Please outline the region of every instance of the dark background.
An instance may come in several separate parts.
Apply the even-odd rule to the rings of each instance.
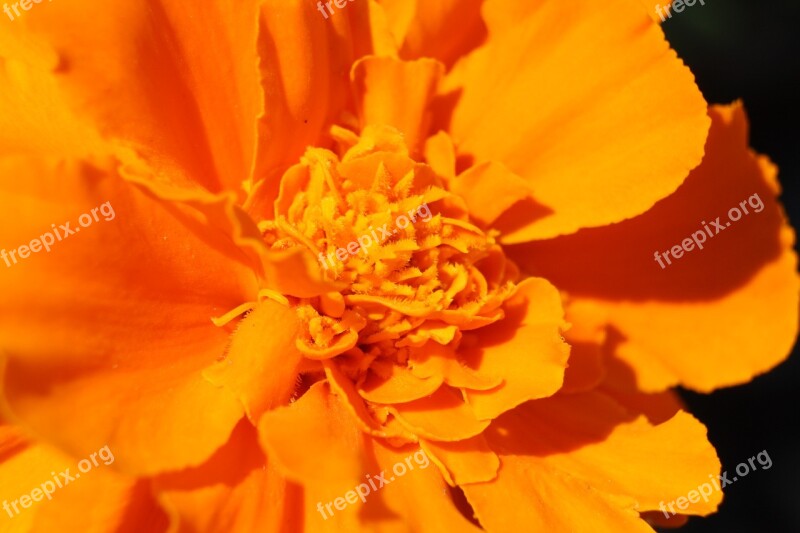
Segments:
[[[800,3],[796,0],[705,0],[704,7],[698,2],[665,22],[663,28],[673,47],[694,73],[700,88],[709,103],[726,103],[742,98],[750,120],[751,145],[759,152],[768,155],[780,168],[779,177],[783,187],[782,200],[795,228],[800,227],[800,120],[797,103],[800,98]],[[717,449],[725,471],[732,472],[738,464],[766,449],[773,463],[769,470],[759,469],[727,487],[725,499],[718,513],[708,518],[692,518],[679,533],[800,532],[800,432],[798,412],[800,405],[800,350],[796,347],[792,357],[776,369],[746,385],[720,390],[710,395],[681,392],[692,412],[708,427],[710,439]]]

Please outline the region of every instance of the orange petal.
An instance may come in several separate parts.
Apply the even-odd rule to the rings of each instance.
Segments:
[[[431,59],[422,59],[411,62],[405,62],[385,57],[367,57],[357,62],[352,68],[352,79],[358,102],[362,128],[369,125],[389,125],[398,129],[404,134],[407,146],[413,151],[419,150],[430,123],[428,108],[444,70],[441,64]]]
[[[478,45],[486,35],[486,28],[481,17],[480,9],[484,0],[443,0],[436,2],[421,0],[381,0],[380,2],[386,11],[395,38],[401,45],[401,56],[406,59],[415,59],[423,57],[435,58],[449,65]]]
[[[169,204],[175,203],[190,207],[197,224],[211,227],[208,231],[220,231],[238,246],[242,254],[240,260],[260,278],[264,276],[262,263],[266,248],[258,227],[245,211],[237,205],[237,195],[230,190],[212,194],[195,183],[175,178],[171,175],[157,174],[141,158],[127,150],[114,149],[114,154],[120,161],[119,173],[122,177],[148,193]]]
[[[266,109],[259,123],[260,140],[255,175],[257,180],[266,178],[296,162],[308,146],[323,146],[330,143],[327,133],[331,124],[340,121],[343,110],[351,106],[348,75],[352,63],[361,56],[374,53],[389,54],[392,50],[386,25],[372,2],[354,2],[324,18],[316,3],[303,0],[268,0],[262,2],[258,46],[262,83],[265,95]],[[267,187],[274,192],[279,185],[276,180]]]
[[[420,441],[421,446],[432,460],[439,466],[444,477],[451,486],[460,485],[467,483],[485,482],[495,479],[500,465],[499,459],[489,446],[483,434],[465,440],[456,442],[436,442],[424,440]]]
[[[263,253],[263,261],[265,276],[264,287],[281,294],[290,295],[302,298],[311,298],[335,290],[336,286],[325,279],[320,264],[305,248],[296,247],[286,251],[267,251]]]
[[[606,373],[606,369],[603,363],[602,346],[589,343],[577,343],[569,339],[571,348],[568,367],[565,372],[564,383],[561,391],[566,393],[575,392],[584,392],[596,388],[602,381]]]
[[[487,531],[589,531],[600,533],[636,532],[641,533],[652,533],[652,529],[641,520],[635,510],[635,502],[629,498],[609,495],[591,488],[582,480],[551,467],[542,459],[512,456],[504,456],[498,479],[492,482],[466,485],[462,488],[480,523]]]
[[[586,317],[581,313],[585,311],[583,306],[568,305],[565,319],[572,325],[565,333],[565,337],[571,348],[567,371],[566,369],[562,392],[584,392],[594,389],[602,382],[606,375],[606,369],[604,364],[603,345],[606,339],[605,325],[594,320],[591,314]]]
[[[255,298],[255,276],[240,264],[241,253],[232,242],[198,224],[189,209],[168,205],[142,193],[103,167],[73,162],[32,162],[20,159],[0,160],[4,223],[0,225],[0,240],[6,247],[19,246],[50,231],[58,223],[70,221],[70,229],[81,232],[55,240],[49,253],[43,250],[6,268],[0,280],[0,340],[7,354],[3,392],[12,413],[39,434],[76,456],[85,456],[100,442],[110,445],[117,457],[116,466],[122,470],[149,473],[203,462],[225,440],[242,414],[242,407],[203,379],[200,371],[224,353],[229,333],[213,325],[210,319]],[[99,220],[84,228],[75,223],[79,216],[102,204],[104,211],[95,210]],[[75,418],[74,412],[91,412],[91,416]],[[40,288],[36,298],[31,299],[31,288]]]
[[[324,532],[376,531],[390,533],[455,531],[469,533],[479,533],[460,513],[448,492],[448,488],[424,451],[416,445],[394,448],[377,439],[371,442],[364,456],[364,472],[358,485],[344,485],[334,492],[312,484],[305,489],[306,511],[306,525],[309,530]]]
[[[159,476],[153,481],[161,500],[173,519],[172,527],[177,531],[224,531],[234,533],[249,533],[255,531],[298,531],[302,529],[303,495],[301,487],[287,481],[264,455],[259,446],[256,431],[244,420],[234,431],[229,441],[201,466],[182,471]]]
[[[401,424],[417,435],[434,441],[458,441],[472,437],[482,432],[488,425],[490,421],[482,421],[478,419],[473,411],[455,391],[447,386],[441,386],[432,396],[411,402],[388,407]]]
[[[431,343],[420,348],[411,350],[410,365],[415,375],[425,378],[433,376],[442,376],[445,383],[455,388],[462,388],[477,390],[487,390],[494,389],[503,382],[503,378],[498,376],[481,375],[466,367],[463,361],[459,359],[458,354],[452,347]]]
[[[53,71],[58,67],[59,57],[55,52],[45,46],[33,46],[24,36],[20,24],[4,24],[0,29],[0,59],[5,67],[0,71],[0,85],[3,89],[0,99],[0,152],[5,153],[34,153],[80,157],[102,150],[102,142],[98,134],[86,118],[70,109],[67,98],[60,89]]]
[[[451,139],[447,133],[440,131],[438,133],[428,138],[425,143],[424,152],[425,159],[428,165],[439,175],[449,180],[455,178],[456,160],[455,148]]]
[[[24,38],[33,46],[49,50],[60,62],[55,74],[72,107],[91,119],[103,135],[119,139],[132,146],[161,171],[186,175],[214,191],[224,187],[236,190],[251,173],[256,147],[256,120],[264,110],[256,52],[258,4],[255,0],[236,2],[229,0],[204,8],[197,5],[187,6],[173,0],[162,0],[155,9],[141,4],[99,9],[97,5],[85,0],[79,0],[68,5],[55,3],[26,16],[24,23],[30,30]]]
[[[276,409],[264,414],[258,424],[260,442],[270,458],[275,460],[288,479],[303,484],[322,484],[335,493],[343,487],[357,483],[361,476],[364,436],[351,412],[339,397],[331,393],[329,385],[324,382],[317,382],[301,398],[289,406]]]
[[[404,403],[416,400],[433,394],[444,381],[441,375],[424,378],[417,377],[409,368],[390,363],[382,365],[377,360],[371,367],[366,379],[359,387],[359,394],[368,401],[384,404]]]
[[[720,463],[713,448],[707,439],[705,427],[690,415],[680,412],[663,424],[653,425],[644,418],[628,411],[602,393],[562,395],[528,403],[496,420],[486,433],[492,449],[504,456],[510,454],[538,458],[564,473],[582,480],[593,489],[604,493],[634,498],[640,511],[658,510],[662,501],[673,501],[708,481],[720,471]],[[707,500],[692,504],[684,513],[706,515],[715,511],[722,498],[722,493],[716,490],[710,492]],[[532,460],[531,464],[541,464]]]
[[[406,441],[415,441],[415,437],[409,433],[395,422],[387,421],[379,423],[376,415],[376,410],[363,399],[350,379],[340,369],[336,359],[330,359],[323,362],[326,376],[331,389],[336,396],[340,398],[345,408],[350,411],[356,422],[363,431],[374,436],[396,438],[401,437]]]
[[[479,529],[460,513],[449,492],[447,485],[438,471],[420,448],[412,445],[402,448],[392,448],[375,440],[373,451],[379,468],[385,470],[387,479],[395,478],[376,494],[371,494],[364,510],[365,525],[369,527],[372,517],[384,519],[387,526],[395,526],[389,531],[413,531],[423,533],[431,533],[445,531],[456,531],[460,533],[478,533]],[[382,503],[386,507],[382,514],[378,508]],[[385,520],[388,514],[393,520]],[[405,469],[396,465],[404,465]]]
[[[712,109],[713,124],[707,146],[706,158],[675,194],[639,217],[611,227],[586,231],[576,235],[508,249],[511,256],[571,295],[572,302],[589,308],[584,319],[611,326],[614,336],[609,347],[624,368],[634,372],[638,389],[655,393],[677,384],[703,391],[744,382],[780,363],[789,353],[797,335],[800,285],[796,255],[792,250],[795,237],[776,198],[775,168],[765,158],[756,156],[747,147],[747,122],[740,104]],[[692,247],[669,266],[662,254],[688,239]],[[741,209],[742,201],[751,213],[726,226],[729,209]],[[720,234],[712,227],[716,217],[720,217]],[[695,233],[704,249],[698,249],[691,238]],[[655,250],[661,252],[663,270],[654,256]],[[715,235],[705,233],[703,221]]]
[[[651,0],[637,0],[655,23],[661,23],[673,17],[669,7],[673,0],[663,0],[657,1],[654,5]]]
[[[518,285],[516,294],[506,302],[506,318],[490,326],[480,329],[473,341],[464,340],[460,354],[464,360],[481,375],[503,377],[504,383],[491,390],[465,390],[465,397],[479,419],[485,420],[495,418],[500,414],[528,400],[550,396],[562,386],[569,350],[561,337],[560,329],[564,324],[560,296],[553,286],[543,279],[529,278]],[[468,340],[471,334],[465,333],[464,338]],[[473,347],[468,342],[476,342]]]
[[[224,386],[232,391],[242,403],[249,418],[256,422],[264,412],[279,406],[287,404],[295,391],[299,374],[299,367],[303,359],[302,354],[295,348],[294,332],[300,324],[294,309],[267,298],[244,318],[239,324],[227,352],[226,358],[205,371],[204,376],[215,385]]]
[[[622,391],[615,388],[607,379],[599,389],[629,411],[643,414],[653,424],[660,424],[672,418],[681,410],[686,410],[685,406],[678,393],[672,389],[660,393],[646,394],[637,391],[627,390]]]
[[[488,42],[455,66],[443,84],[443,93],[458,101],[449,121],[443,114],[436,126],[450,131],[461,154],[477,161],[499,161],[531,184],[538,207],[524,206],[497,222],[506,243],[515,243],[572,233],[582,228],[600,226],[638,215],[677,188],[701,158],[708,125],[706,105],[689,71],[669,47],[660,28],[639,9],[632,9],[627,0],[582,3],[579,8],[558,0],[541,0],[529,3],[488,0],[483,9],[489,25]]]
[[[532,190],[527,181],[514,174],[501,164],[489,162],[471,167],[451,182],[451,190],[465,199],[470,215],[485,226],[491,225],[502,214],[516,203],[532,196]]]
[[[0,425],[0,501],[9,507],[3,511],[0,530],[17,532],[38,531],[118,531],[125,532],[144,531],[163,532],[167,530],[167,518],[152,497],[147,483],[119,475],[110,467],[114,462],[114,450],[109,448],[107,453],[102,444],[95,448],[93,462],[90,455],[76,459],[45,445],[30,442],[15,428]]]
[[[260,252],[265,276],[264,286],[280,294],[295,296],[301,298],[311,298],[329,292],[337,290],[337,285],[326,280],[323,271],[329,268],[324,258],[314,258],[312,253],[304,247],[299,246],[283,250],[275,250],[271,249]],[[267,209],[266,203],[269,196],[270,187],[263,183],[259,183],[254,197],[249,198],[254,202],[248,209],[259,221],[273,218],[275,214],[286,215],[295,197],[303,188],[307,187],[310,177],[309,162],[291,166],[281,177],[279,189],[279,193],[275,198],[274,206]]]

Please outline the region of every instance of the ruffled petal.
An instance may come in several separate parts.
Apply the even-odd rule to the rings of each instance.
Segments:
[[[544,460],[513,456],[503,456],[499,477],[494,482],[466,485],[463,489],[466,496],[482,526],[489,531],[590,531],[600,533],[617,533],[621,531],[639,533],[652,533],[652,529],[643,521],[635,510],[635,502],[629,498],[609,495],[588,487],[584,481],[551,467]]]
[[[347,89],[349,69],[358,58],[370,54],[390,55],[395,50],[383,15],[372,1],[349,2],[331,15],[323,6],[324,16],[316,3],[303,0],[267,0],[262,2],[258,48],[260,59],[261,81],[265,91],[266,108],[259,122],[260,139],[255,176],[256,180],[278,177],[280,172],[296,162],[308,146],[329,146],[333,143],[327,133],[331,125],[343,122],[345,109],[353,109],[353,103]],[[274,193],[279,185],[276,179],[267,188]]]
[[[595,320],[591,309],[585,309],[586,306],[568,305],[566,311],[566,321],[570,324],[570,328],[565,332],[565,337],[571,348],[570,355],[561,392],[585,392],[595,388],[605,379],[607,371],[604,359],[603,347],[607,337],[605,325]]]
[[[640,217],[611,227],[587,231],[577,235],[511,248],[507,252],[529,271],[547,278],[569,294],[574,304],[588,308],[583,317],[611,330],[607,349],[620,361],[619,370],[635,373],[635,385],[642,391],[657,392],[677,384],[703,391],[744,382],[782,362],[789,353],[797,335],[800,286],[796,254],[792,251],[795,237],[775,196],[779,193],[775,167],[764,158],[755,155],[747,146],[747,122],[740,104],[728,107],[712,107],[713,124],[704,161],[676,193]],[[680,258],[663,255],[676,249]]]
[[[223,531],[233,533],[250,533],[256,531],[288,533],[301,530],[303,517],[303,492],[301,487],[286,480],[270,461],[265,457],[258,444],[256,430],[244,420],[233,432],[229,441],[222,447],[204,464],[192,469],[158,476],[153,483],[160,496],[164,508],[168,510],[175,531]]]
[[[357,483],[360,478],[365,437],[352,414],[341,399],[330,391],[329,385],[324,382],[317,382],[298,400],[289,406],[276,409],[264,414],[258,424],[260,442],[270,458],[274,460],[286,477],[298,483],[329,487],[334,494],[341,486]],[[335,457],[335,462],[329,459]]]
[[[382,365],[374,362],[367,377],[359,387],[359,394],[365,399],[375,403],[388,404],[410,402],[432,394],[436,391],[443,382],[443,377],[439,375],[423,378],[417,377],[409,368],[395,364],[389,363]]]
[[[294,309],[267,298],[242,320],[233,336],[225,358],[204,372],[207,379],[217,385],[224,386],[233,392],[242,403],[249,418],[256,422],[265,411],[287,404],[295,391],[303,358],[295,346],[294,333],[300,325]]]
[[[704,426],[683,411],[663,424],[653,425],[640,416],[626,410],[601,393],[559,395],[548,399],[529,402],[498,418],[485,433],[493,450],[501,455],[501,467],[497,479],[489,483],[468,484],[462,487],[479,520],[487,530],[512,530],[524,527],[537,531],[652,531],[638,515],[651,510],[663,512],[678,498],[699,496],[681,513],[707,515],[716,509],[723,496],[711,481],[720,469],[720,463],[707,439]],[[497,513],[496,508],[504,508],[507,512]],[[699,498],[701,485],[705,496]]]
[[[365,451],[363,475],[357,485],[353,485],[343,482],[336,489],[311,483],[305,490],[306,502],[306,527],[312,531],[346,533],[357,531],[373,531],[383,533],[429,532],[452,531],[475,533],[480,531],[461,515],[449,493],[446,484],[423,450],[415,445],[392,447],[379,440],[373,440]]]
[[[704,101],[688,69],[676,58],[659,27],[639,9],[632,9],[629,0],[581,3],[578,7],[558,0],[519,1],[487,0],[483,10],[490,29],[487,43],[457,64],[445,80],[438,127],[450,131],[463,159],[501,162],[532,185],[535,203],[523,203],[498,222],[504,242],[515,243],[556,236],[620,221],[642,213],[675,190],[700,161],[709,122]],[[447,114],[454,100],[456,109]]]
[[[708,481],[720,471],[720,462],[707,438],[704,426],[686,412],[680,412],[660,425],[651,424],[646,418],[624,408],[602,393],[564,395],[528,403],[496,420],[486,432],[491,447],[502,455],[524,456],[531,459],[540,458],[550,466],[586,482],[592,489],[608,494],[630,497],[635,500],[639,511],[658,510],[662,502],[673,501]],[[714,512],[722,499],[722,492],[709,491],[708,498],[692,504],[681,513],[703,515]]]
[[[413,153],[420,150],[430,124],[429,106],[434,96],[439,82],[444,72],[443,65],[431,59],[422,59],[410,62],[384,57],[367,57],[356,63],[352,70],[352,79],[358,103],[362,128],[371,125],[387,125],[395,127],[404,134],[406,144]]]
[[[411,402],[392,406],[388,408],[408,430],[417,435],[431,440],[442,441],[457,441],[466,439],[479,434],[488,426],[489,421],[479,420],[472,409],[456,391],[447,386],[442,386],[433,394],[428,397]]]
[[[0,530],[12,532],[83,531],[90,533],[120,532],[125,533],[140,531],[166,532],[168,523],[167,518],[150,493],[147,483],[120,475],[109,467],[115,460],[113,450],[99,446],[90,456],[74,459],[48,446],[29,441],[17,428],[0,425],[0,498],[5,507],[0,520]]]
[[[400,56],[405,59],[417,59],[423,57],[429,57],[437,59],[448,65],[474,48],[486,37],[486,27],[482,19],[480,10],[483,0],[444,0],[433,2],[422,0],[380,0],[380,4],[386,11],[395,40],[400,44]]]
[[[471,217],[486,226],[490,225],[494,222],[507,210],[519,202],[532,197],[533,190],[526,181],[507,169],[502,164],[494,163],[483,163],[470,168],[453,180],[450,189],[465,200]]]
[[[465,398],[480,420],[492,419],[504,412],[528,400],[550,396],[562,386],[570,347],[564,343],[560,331],[564,324],[560,296],[553,286],[543,279],[529,278],[518,285],[516,294],[505,303],[506,318],[473,334],[466,333],[460,354],[468,366],[476,370],[479,375],[503,377],[503,383],[495,388],[487,390],[475,390],[465,389]]]
[[[32,46],[22,37],[18,24],[3,24],[0,29],[0,85],[4,88],[0,95],[0,151],[3,155],[12,153],[42,154],[81,157],[102,149],[102,142],[98,133],[87,119],[70,108],[68,100],[59,87],[53,72],[58,66],[59,59],[56,53],[45,46]]]
[[[103,136],[118,139],[131,146],[159,171],[183,175],[213,191],[225,188],[236,190],[251,174],[256,148],[257,118],[263,111],[263,99],[256,51],[258,7],[256,0],[242,2],[226,1],[207,6],[188,5],[172,0],[112,6],[80,0],[67,4],[54,2],[25,15],[24,21],[27,31],[21,31],[17,41],[27,44],[23,51],[44,50],[57,59],[51,70],[67,98],[71,108],[88,117]],[[12,58],[22,57],[18,46]],[[17,23],[13,31],[23,28]]]
[[[486,482],[495,479],[500,465],[499,459],[490,447],[484,436],[479,435],[468,439],[456,442],[438,442],[421,440],[420,445],[431,459],[441,470],[443,476],[451,486],[462,485],[468,483]]]
[[[28,245],[31,238],[52,243],[49,253],[44,249],[5,267],[0,282],[0,340],[6,355],[2,390],[12,414],[45,438],[77,456],[84,456],[102,443],[110,445],[117,457],[115,468],[138,473],[150,473],[202,463],[226,438],[243,413],[236,401],[204,380],[200,372],[224,353],[229,331],[214,326],[210,319],[256,297],[255,275],[242,264],[243,253],[230,241],[197,222],[194,211],[158,201],[121,180],[107,162],[92,164],[67,161],[49,162],[6,158],[0,162],[3,209],[0,240],[13,246]],[[82,227],[75,220],[87,222],[87,216],[92,224]],[[82,411],[92,416],[75,417]]]
[[[423,533],[449,531],[469,533],[476,533],[480,530],[460,513],[441,475],[418,447],[412,445],[402,448],[393,448],[376,441],[373,450],[379,468],[387,472],[386,478],[395,478],[376,494],[371,495],[364,514],[369,518],[379,504],[386,506],[386,513],[394,519],[387,524],[395,527],[392,531],[413,531]],[[403,465],[406,471],[402,476],[397,473],[405,470],[396,466]]]
[[[322,274],[322,270],[319,263],[308,250],[298,247],[285,251],[266,251],[262,253],[262,261],[265,279],[263,283],[264,287],[281,294],[289,295],[301,298],[310,298],[321,295],[337,288],[336,284],[327,281]]]

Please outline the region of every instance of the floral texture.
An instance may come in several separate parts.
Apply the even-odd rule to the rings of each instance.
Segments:
[[[319,531],[644,531],[714,512],[723,497],[717,492],[665,520],[658,505],[686,494],[721,469],[703,425],[684,410],[673,386],[704,392],[745,382],[783,361],[796,339],[799,289],[793,232],[780,208],[776,166],[748,148],[747,120],[741,103],[709,107],[657,25],[636,0],[570,3],[557,0],[352,0],[332,11],[309,0],[95,2],[73,0],[43,5],[0,29],[0,244],[10,250],[101,204],[113,206],[113,216],[19,262],[0,264],[0,499],[15,503],[0,515],[0,531],[184,532]],[[755,193],[764,209],[665,271],[652,256]],[[114,463],[68,483],[53,499],[19,498],[105,445],[114,453]],[[344,507],[341,497],[379,471],[381,479],[369,496]],[[431,468],[412,467],[420,452],[430,459]]]

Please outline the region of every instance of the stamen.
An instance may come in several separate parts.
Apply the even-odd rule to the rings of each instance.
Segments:
[[[267,246],[277,250],[303,245],[317,257],[322,252],[322,275],[345,286],[344,290],[298,301],[280,295],[259,293],[259,302],[265,297],[295,305],[302,326],[296,345],[309,359],[324,360],[337,357],[350,378],[359,379],[377,361],[405,364],[410,350],[432,342],[442,346],[461,343],[462,332],[490,324],[503,317],[502,302],[512,294],[517,270],[505,257],[493,232],[485,232],[468,217],[462,201],[447,190],[447,179],[436,174],[431,167],[411,159],[401,134],[392,128],[366,128],[360,137],[342,128],[333,128],[334,137],[346,152],[340,158],[326,149],[310,148],[302,159],[302,180],[296,168],[281,186],[282,199],[274,220],[260,226]]]
[[[216,327],[220,327],[224,326],[238,316],[251,310],[256,306],[256,302],[248,302],[240,305],[230,311],[219,317],[211,317],[211,321]]]

